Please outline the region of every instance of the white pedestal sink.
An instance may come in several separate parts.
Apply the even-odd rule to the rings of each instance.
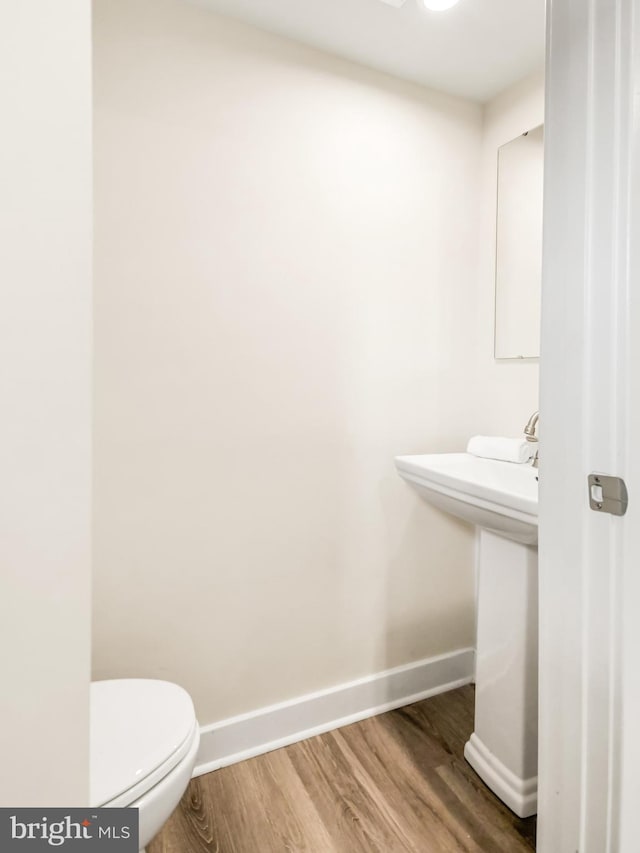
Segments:
[[[529,466],[483,459],[464,453],[396,457],[395,462],[399,474],[416,488],[426,500],[447,512],[480,527],[477,633],[475,729],[464,749],[465,757],[488,786],[521,818],[537,812],[537,733],[538,599],[537,546],[538,536],[537,497],[538,493],[537,470]]]

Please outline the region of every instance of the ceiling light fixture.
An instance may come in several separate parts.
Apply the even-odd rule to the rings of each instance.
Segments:
[[[460,0],[421,0],[426,9],[433,11],[444,11],[449,9],[456,5]]]

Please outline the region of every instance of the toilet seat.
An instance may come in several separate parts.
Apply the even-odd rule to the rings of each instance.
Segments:
[[[90,776],[91,804],[97,807],[126,807],[139,799],[166,776],[190,754],[199,733],[192,701],[186,691],[174,684],[162,681],[142,679],[124,679],[95,682],[91,684],[91,771]]]

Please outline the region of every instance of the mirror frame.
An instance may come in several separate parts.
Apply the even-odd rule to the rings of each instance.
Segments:
[[[499,221],[499,199],[500,177],[500,153],[503,148],[530,133],[540,129],[544,130],[544,123],[541,122],[500,145],[497,150],[496,161],[496,193],[495,226],[494,267],[494,305],[493,328],[493,355],[495,361],[505,361],[538,362],[540,357],[539,350],[537,355],[518,355],[508,356],[498,355],[498,251],[499,233],[498,229]]]

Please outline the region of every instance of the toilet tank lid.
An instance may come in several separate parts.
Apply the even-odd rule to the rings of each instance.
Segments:
[[[90,697],[90,801],[93,806],[104,805],[139,783],[163,764],[167,762],[192,734],[196,718],[192,701],[188,693],[178,685],[160,680],[136,679],[118,679],[92,682]]]

